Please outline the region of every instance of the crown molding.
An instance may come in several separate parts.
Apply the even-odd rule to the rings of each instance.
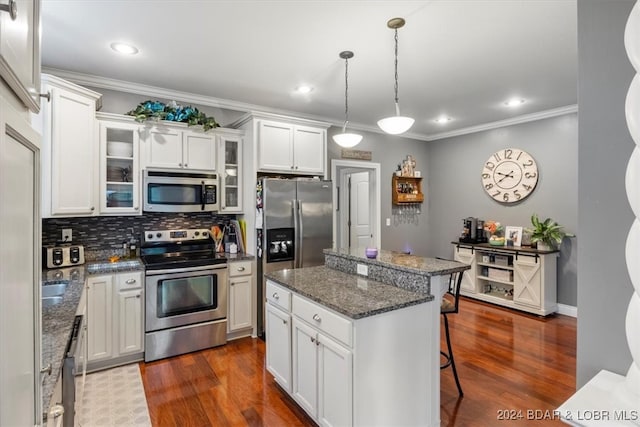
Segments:
[[[573,104],[567,106],[551,109],[529,114],[522,115],[507,119],[482,124],[465,128],[434,134],[426,135],[426,140],[431,141],[458,136],[515,125],[574,113],[578,112],[578,108],[577,104]]]
[[[48,67],[43,67],[42,72],[54,75],[77,84],[121,92],[130,93],[165,99],[179,100],[183,102],[253,114],[269,114],[294,117],[301,119],[319,122],[340,128],[343,126],[343,121],[331,118],[306,114],[264,106],[174,90],[104,77]],[[483,131],[577,112],[579,107],[572,105],[519,116],[507,119],[436,134],[405,133],[400,135],[387,136],[405,138],[423,141],[431,141]],[[384,135],[388,135],[376,126],[349,122],[349,129],[369,132]],[[232,124],[236,124],[247,117],[243,116]]]

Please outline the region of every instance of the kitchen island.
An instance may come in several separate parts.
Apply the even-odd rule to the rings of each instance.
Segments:
[[[439,426],[439,377],[440,301],[449,273],[466,270],[469,266],[456,262],[383,251],[374,259],[364,258],[364,251],[325,250],[325,266],[278,271],[267,274],[266,308],[267,340],[266,366],[281,387],[320,425],[344,425],[367,426],[399,425]]]

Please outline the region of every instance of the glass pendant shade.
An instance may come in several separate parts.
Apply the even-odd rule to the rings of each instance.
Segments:
[[[363,138],[363,136],[359,134],[345,132],[343,129],[343,133],[333,135],[333,139],[335,143],[344,148],[350,148],[355,146],[360,143]]]
[[[363,135],[347,132],[346,127],[348,123],[348,59],[353,58],[354,54],[350,51],[344,51],[339,54],[339,57],[345,60],[345,121],[342,129],[342,133],[334,135],[333,139],[335,143],[344,148],[350,148],[356,146],[363,139]]]
[[[400,116],[398,104],[396,102],[396,115],[392,116],[382,119],[377,122],[378,126],[386,133],[395,135],[403,133],[410,129],[415,121],[413,118],[408,117],[404,116]]]

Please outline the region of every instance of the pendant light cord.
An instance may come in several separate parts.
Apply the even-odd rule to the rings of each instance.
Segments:
[[[345,58],[345,122],[343,128],[343,133],[345,132],[347,123],[348,123],[348,58]]]
[[[394,64],[395,68],[395,87],[394,85],[395,93],[395,102],[397,105],[399,100],[398,97],[398,31],[396,27],[395,30],[395,60]]]

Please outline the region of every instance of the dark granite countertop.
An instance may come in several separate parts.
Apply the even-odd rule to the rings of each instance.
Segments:
[[[470,269],[470,266],[453,260],[443,260],[435,258],[417,256],[398,252],[383,250],[379,250],[376,258],[366,258],[364,248],[358,248],[356,249],[324,249],[324,253],[327,254],[366,264],[375,265],[400,271],[417,274],[424,276],[433,276],[446,275],[455,272]]]
[[[434,300],[432,295],[410,291],[322,266],[283,270],[265,274],[267,278],[297,293],[336,311],[352,319],[358,319]]]
[[[64,353],[73,325],[74,320],[84,287],[85,279],[88,275],[109,274],[126,271],[144,270],[144,266],[139,259],[132,259],[113,263],[107,262],[90,262],[83,266],[44,270],[42,274],[42,286],[60,283],[67,283],[66,288],[62,297],[62,301],[54,305],[42,307],[42,338],[41,342],[42,360],[42,366],[46,367],[51,363],[52,369],[51,375],[44,376],[42,394],[43,408],[48,408],[55,384],[60,374]]]

